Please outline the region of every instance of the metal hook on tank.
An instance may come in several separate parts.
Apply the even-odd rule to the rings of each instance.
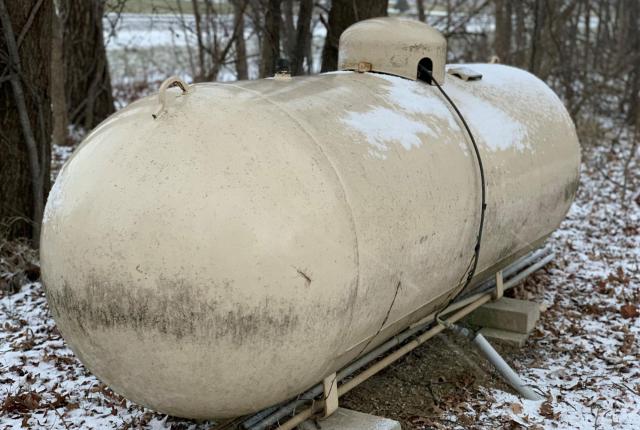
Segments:
[[[166,105],[166,92],[169,88],[178,86],[184,94],[189,92],[189,85],[183,80],[176,76],[172,76],[163,81],[160,87],[158,96],[160,104],[159,110],[154,114],[152,114],[153,118],[156,119],[163,113],[167,110]]]

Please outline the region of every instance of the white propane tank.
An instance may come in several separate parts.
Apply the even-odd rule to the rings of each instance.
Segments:
[[[45,211],[41,241],[42,271],[50,306],[61,333],[75,353],[92,372],[126,398],[164,413],[191,418],[226,418],[250,413],[294,396],[414,322],[445,305],[458,288],[474,252],[480,213],[480,180],[472,146],[460,119],[435,87],[418,79],[418,64],[427,65],[462,112],[477,141],[485,168],[488,205],[476,283],[539,245],[558,226],[570,206],[578,184],[579,146],[573,123],[558,97],[541,81],[525,71],[501,65],[473,64],[452,74],[445,69],[445,41],[439,33],[418,21],[386,18],[360,22],[343,33],[339,62],[343,71],[310,77],[187,86],[176,79],[166,82],[159,94],[141,99],[108,118],[90,134],[63,167],[51,191]]]

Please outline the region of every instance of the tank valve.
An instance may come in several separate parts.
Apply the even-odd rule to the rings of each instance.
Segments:
[[[160,107],[158,111],[154,114],[152,114],[153,118],[156,119],[163,113],[166,111],[166,92],[169,88],[178,86],[184,94],[189,92],[189,85],[184,81],[178,77],[173,76],[166,79],[161,85],[159,89],[159,96]]]
[[[276,72],[274,76],[274,80],[291,80],[290,65],[289,61],[281,57],[277,62],[276,68]]]

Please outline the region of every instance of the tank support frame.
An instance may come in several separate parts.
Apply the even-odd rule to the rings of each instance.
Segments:
[[[376,374],[445,329],[445,325],[455,323],[486,303],[501,298],[505,290],[514,287],[532,273],[544,266],[555,258],[555,254],[550,248],[541,248],[527,254],[501,270],[496,271],[494,276],[474,287],[468,292],[463,294],[453,303],[440,313],[446,324],[439,324],[434,320],[435,314],[430,315],[378,346],[339,371],[325,378],[323,382],[315,386],[291,401],[267,408],[245,419],[240,426],[248,430],[263,430],[274,425],[280,430],[291,430],[304,421],[315,416],[326,417],[337,409],[339,398],[372,376]],[[369,367],[365,368],[371,361],[386,355]],[[280,420],[287,417],[291,418],[280,424]],[[364,368],[361,372],[352,377],[351,375]],[[310,406],[298,412],[305,404]],[[398,346],[400,347],[389,353],[389,351]]]

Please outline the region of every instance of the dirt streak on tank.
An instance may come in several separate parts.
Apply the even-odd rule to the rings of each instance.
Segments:
[[[342,34],[339,64],[343,70],[311,77],[217,84],[206,83],[167,89],[179,80],[168,80],[157,95],[135,102],[103,122],[85,140],[62,169],[47,202],[41,240],[42,271],[51,308],[61,333],[86,366],[116,391],[138,403],[169,414],[194,418],[223,418],[247,414],[296,395],[396,333],[442,306],[457,288],[472,255],[479,222],[480,190],[477,162],[460,119],[434,87],[418,79],[418,64],[427,64],[461,110],[477,140],[487,176],[488,208],[476,282],[540,244],[559,225],[571,203],[578,178],[579,148],[574,126],[560,101],[544,83],[526,72],[501,65],[474,64],[466,66],[483,78],[469,81],[447,74],[444,37],[421,22],[389,18],[360,22]]]

